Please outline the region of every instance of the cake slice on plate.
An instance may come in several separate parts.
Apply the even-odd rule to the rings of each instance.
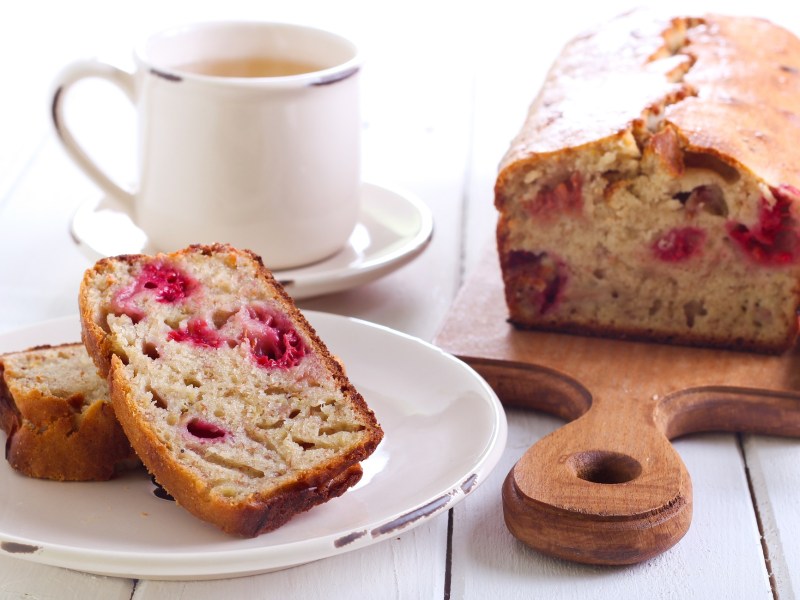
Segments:
[[[98,481],[111,479],[118,471],[140,464],[114,414],[106,382],[98,376],[94,365],[81,343],[40,347],[0,355],[0,428],[7,433],[5,457],[12,467],[21,473],[31,477],[64,481]]]
[[[134,449],[155,478],[179,504],[198,517],[238,536],[253,536],[279,527],[294,515],[342,494],[362,477],[359,463],[369,456],[383,437],[374,415],[317,334],[256,255],[225,245],[193,246],[171,254],[123,256],[104,259],[87,271],[81,285],[79,298],[84,343],[102,373],[108,376],[115,411]]]

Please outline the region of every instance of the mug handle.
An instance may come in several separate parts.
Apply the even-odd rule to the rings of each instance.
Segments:
[[[133,208],[134,194],[124,189],[103,172],[76,140],[66,123],[63,108],[66,94],[73,85],[83,79],[90,78],[98,78],[106,80],[120,88],[133,104],[135,95],[133,74],[108,64],[92,59],[74,61],[65,67],[56,77],[52,95],[51,116],[58,137],[67,153],[86,174],[105,192],[126,204],[129,210]]]

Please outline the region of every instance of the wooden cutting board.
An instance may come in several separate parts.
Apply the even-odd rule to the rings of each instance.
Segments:
[[[505,405],[539,410],[566,419],[568,423],[530,447],[506,477],[502,491],[505,522],[513,535],[529,545],[548,554],[587,564],[623,565],[643,561],[675,545],[687,531],[691,523],[692,493],[690,475],[669,440],[692,432],[723,431],[800,436],[800,353],[796,349],[780,357],[517,330],[508,324],[497,254],[489,251],[460,292],[434,343],[467,362],[489,382]]]

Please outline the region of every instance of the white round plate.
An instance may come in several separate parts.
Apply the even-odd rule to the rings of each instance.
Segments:
[[[362,198],[360,218],[345,247],[337,254],[323,261],[305,267],[289,270],[277,270],[273,273],[294,299],[303,299],[333,293],[368,283],[393,271],[408,263],[425,249],[432,237],[433,221],[429,208],[414,195],[365,182],[362,186]],[[73,216],[71,227],[72,237],[87,257],[91,260],[123,254],[154,253],[155,249],[149,245],[146,234],[135,225],[130,215],[121,204],[112,198],[106,197],[84,202]]]
[[[0,554],[97,574],[149,579],[213,579],[268,572],[336,555],[392,538],[452,508],[486,479],[503,452],[508,432],[504,410],[488,384],[466,364],[430,344],[372,323],[308,310],[306,314],[331,351],[345,362],[349,376],[376,414],[385,432],[384,440],[363,464],[364,476],[358,484],[341,497],[299,515],[278,530],[252,539],[232,538],[154,493],[155,487],[142,469],[108,482],[67,483],[31,479],[14,472],[5,460],[0,460],[0,487],[4,496],[0,508]],[[61,343],[80,339],[78,317],[69,317],[0,335],[0,353],[46,343]]]

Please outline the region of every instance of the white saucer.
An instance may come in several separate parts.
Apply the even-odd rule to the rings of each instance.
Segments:
[[[385,275],[408,263],[425,249],[432,237],[433,221],[431,213],[427,206],[415,196],[365,182],[362,186],[362,205],[360,218],[345,248],[329,259],[304,267],[290,270],[274,271],[275,276],[295,299],[302,299],[336,292],[367,283]],[[144,232],[134,224],[129,213],[114,199],[106,197],[83,203],[72,217],[71,231],[73,238],[84,253],[93,261],[105,257],[123,254],[154,253]]]
[[[153,579],[211,579],[263,573],[342,554],[390,539],[430,521],[462,501],[487,479],[502,455],[508,435],[504,410],[490,386],[469,366],[433,345],[381,326],[354,319],[311,311],[304,312],[331,351],[347,365],[348,376],[377,415],[386,436],[377,449],[363,464],[364,477],[341,497],[299,515],[278,530],[248,540],[229,536],[155,494],[155,488],[144,470],[136,470],[107,482],[54,482],[23,477],[0,458],[0,487],[4,497],[0,513],[0,555],[104,575]],[[0,353],[45,343],[56,344],[80,339],[80,323],[76,315],[0,335]]]

